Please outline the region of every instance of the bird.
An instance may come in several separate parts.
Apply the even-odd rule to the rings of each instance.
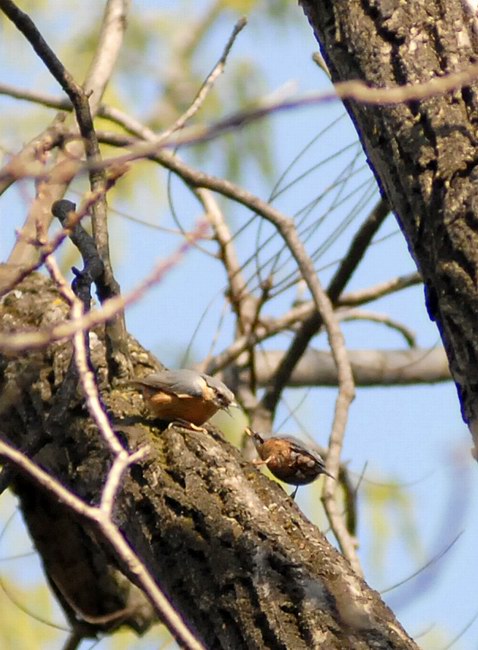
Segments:
[[[255,460],[256,465],[265,465],[275,477],[284,482],[296,486],[291,496],[294,500],[299,486],[311,483],[321,474],[334,478],[325,468],[324,460],[317,451],[307,446],[301,441],[291,436],[277,435],[266,437],[247,426],[246,432],[252,439],[261,460]]]
[[[129,383],[141,389],[146,404],[151,413],[159,419],[170,422],[177,422],[188,425],[192,428],[199,427],[212,417],[218,410],[225,410],[237,405],[233,392],[220,380],[201,372],[190,369],[181,369],[169,370],[165,369],[143,377],[133,379]]]

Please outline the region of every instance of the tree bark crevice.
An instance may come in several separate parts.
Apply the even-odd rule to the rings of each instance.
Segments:
[[[363,106],[351,100],[345,104],[359,133],[371,166],[397,217],[427,288],[430,315],[437,323],[444,342],[453,376],[459,392],[464,418],[471,426],[478,416],[478,408],[475,396],[478,383],[478,293],[477,289],[478,253],[476,178],[478,171],[477,136],[477,88],[475,84],[461,90],[423,100],[388,106]],[[432,77],[461,70],[477,60],[478,44],[474,24],[463,3],[457,0],[445,3],[417,0],[405,3],[358,0],[344,1],[301,0],[301,4],[313,28],[331,72],[333,81],[362,79],[374,87],[385,88],[428,81]]]
[[[161,430],[145,416],[141,395],[128,387],[110,387],[106,381],[104,339],[100,327],[90,334],[102,397],[114,427],[131,451],[147,443],[150,454],[127,470],[114,506],[114,519],[130,545],[180,613],[208,648],[416,648],[379,596],[354,574],[347,562],[300,511],[284,490],[254,467],[214,429],[198,432],[175,427]],[[98,532],[54,501],[28,479],[13,474],[12,484],[21,501],[25,520],[41,556],[49,579],[72,621],[91,621],[91,632],[114,628],[119,624],[118,613],[124,613],[121,622],[141,632],[155,620],[132,583],[124,581],[125,570],[105,547]],[[49,431],[49,414],[71,358],[71,343],[58,341],[33,356],[3,358],[1,380],[16,383],[23,403],[36,403],[32,413],[18,410],[10,399],[2,403],[2,430],[17,448],[28,448],[31,421],[37,418],[34,461],[89,503],[98,503],[110,463],[109,452],[81,401],[65,411],[62,426]],[[1,309],[2,328],[18,331],[66,316],[67,308],[44,276],[30,276],[12,296],[8,295]],[[131,338],[128,343],[136,369],[157,366],[157,362]],[[71,547],[71,554],[58,550]],[[95,594],[88,598],[93,583]]]

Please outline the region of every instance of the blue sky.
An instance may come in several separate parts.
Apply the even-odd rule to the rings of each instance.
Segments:
[[[364,484],[398,482],[407,501],[409,530],[402,510],[370,510],[365,501],[366,486],[359,493],[359,526],[360,552],[369,584],[380,591],[403,579],[444,549],[461,532],[454,547],[422,575],[384,596],[410,634],[417,635],[431,628],[429,635],[416,640],[425,648],[442,649],[476,613],[477,573],[474,562],[478,517],[472,505],[477,495],[476,467],[469,454],[470,437],[461,419],[455,388],[451,383],[434,386],[359,389],[351,413],[343,455],[357,479],[366,465]],[[147,297],[127,312],[128,329],[166,364],[177,365],[204,312],[208,312],[191,344],[195,361],[208,354],[211,335],[217,328],[223,305],[224,274],[216,261],[194,250]],[[300,93],[327,87],[323,74],[310,59],[317,47],[312,33],[297,7],[297,20],[272,29],[252,13],[249,24],[235,43],[230,63],[250,59],[259,64],[264,76],[263,95],[294,84]],[[120,215],[113,217],[112,243],[117,273],[124,291],[132,288],[157,261],[168,256],[180,244],[180,237],[135,223]],[[276,179],[322,128],[343,111],[338,103],[279,114],[270,119]],[[410,255],[393,219],[389,217],[378,236],[391,235],[376,245],[355,275],[348,289],[362,288],[415,269]],[[175,227],[166,195],[166,177],[160,170],[148,168],[147,183],[135,187],[131,197],[111,201],[111,208],[163,227]],[[438,342],[438,332],[426,314],[421,286],[375,302],[372,308],[405,322],[416,332],[418,345],[431,346]],[[281,431],[296,434],[302,432],[325,445],[332,417],[335,391],[328,389],[311,390],[299,412],[300,426],[289,418]],[[278,198],[277,205],[285,212],[292,215],[324,189],[342,172],[346,157],[332,160]],[[346,118],[313,146],[291,171],[291,179],[356,138]],[[405,345],[397,334],[376,324],[344,324],[347,343],[351,348],[396,348]],[[33,77],[29,66],[34,59],[19,36],[15,47],[16,67],[3,66],[0,81],[40,89],[48,77],[37,63]],[[11,245],[13,228],[19,228],[25,209],[24,194],[12,189],[1,199],[3,224],[0,251],[3,260]],[[194,64],[202,77],[211,69],[230,33],[235,16],[229,12],[219,21]],[[140,84],[143,93],[134,93],[135,85],[126,83],[119,90],[138,116],[146,114],[158,88],[150,78]],[[201,210],[176,180],[172,182],[174,206],[186,228],[191,227]],[[274,184],[259,173],[256,164],[245,157],[242,184],[266,199]],[[308,517],[324,525],[317,487],[300,490],[298,500]],[[325,266],[339,258],[366,211],[366,207],[334,245],[324,253],[319,265]],[[314,237],[315,247],[341,224],[352,204],[332,212]],[[244,208],[228,205],[226,214],[235,230],[250,216]],[[476,648],[477,623],[453,646],[460,650]],[[220,176],[221,159],[210,146],[203,166]],[[168,7],[171,2],[132,2],[133,13]],[[253,227],[241,240],[241,253],[245,258],[256,242]],[[217,351],[230,340],[232,322],[227,320],[218,336]],[[347,187],[364,182],[372,176],[366,169],[350,177]],[[377,567],[376,535],[384,535],[382,565]],[[42,25],[53,46],[59,37],[54,24]],[[288,390],[286,399],[296,404],[303,394]],[[143,640],[133,643],[134,648],[155,647],[153,642]],[[326,268],[319,276],[325,285],[334,268]],[[277,300],[276,309],[284,307],[291,294]],[[281,422],[289,415],[283,406],[276,421]],[[313,342],[318,348],[326,345],[323,335]],[[12,54],[0,43],[3,61]],[[8,110],[12,104],[0,97],[0,106]],[[185,160],[193,160],[191,151],[182,151]],[[19,133],[9,137],[21,145]],[[10,552],[1,544],[0,557]],[[48,91],[55,92],[55,83],[49,83]],[[32,136],[39,126],[31,124]],[[238,144],[245,133],[236,134]],[[147,61],[153,65],[153,51]],[[350,149],[349,162],[356,150]]]

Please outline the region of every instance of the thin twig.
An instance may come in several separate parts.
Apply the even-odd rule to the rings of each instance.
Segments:
[[[76,364],[90,414],[95,421],[103,437],[115,457],[127,453],[112,430],[108,419],[100,403],[99,397],[94,376],[89,366],[84,334],[81,328],[78,328],[73,337],[73,341]],[[71,312],[71,322],[76,323],[81,320],[83,313],[83,306],[62,275],[53,257],[48,255],[45,264],[58,289],[70,306]]]
[[[83,86],[86,95],[89,101],[89,108],[92,116],[96,115],[106,88],[110,80],[122,47],[127,24],[127,16],[132,0],[107,0],[101,23],[101,29],[94,56],[87,72]]]
[[[238,329],[242,334],[251,330],[247,323],[251,321],[256,309],[257,301],[253,295],[248,292],[246,283],[241,272],[241,266],[238,260],[231,233],[221,210],[214,196],[209,190],[199,188],[194,190],[197,197],[201,202],[205,210],[205,214],[212,226],[215,238],[219,246],[219,256],[228,277],[228,298],[238,318],[239,324]]]
[[[194,232],[190,234],[189,239],[179,247],[177,251],[167,259],[157,264],[149,275],[131,292],[122,296],[117,296],[104,302],[101,309],[89,312],[74,322],[61,323],[50,328],[46,328],[42,330],[23,332],[12,334],[0,333],[0,351],[7,352],[15,352],[42,348],[57,340],[65,340],[71,338],[79,331],[85,331],[105,322],[127,306],[137,301],[153,286],[162,280],[169,271],[176,266],[191,247],[195,240],[201,238],[207,230],[208,224],[202,221]]]
[[[339,100],[351,100],[367,105],[385,106],[425,100],[455,91],[476,81],[478,77],[478,64],[474,63],[464,70],[439,77],[435,77],[425,82],[386,88],[372,88],[360,80],[353,80],[336,83],[331,91],[311,93],[296,98],[286,99],[266,98],[253,108],[242,110],[212,124],[189,127],[161,142],[161,146],[173,148],[207,142],[259,120],[279,112],[298,109]],[[155,145],[144,143],[136,143],[130,153],[117,158],[122,162],[148,157],[156,152]]]
[[[17,268],[13,267],[12,272],[5,281],[1,282],[0,287],[0,296],[4,295],[34,271],[41,267],[45,261],[46,257],[55,251],[70,234],[70,228],[74,228],[89,211],[92,204],[97,198],[97,192],[90,192],[85,195],[81,205],[70,220],[68,228],[64,228],[50,240],[40,244],[37,237],[27,240],[36,246],[39,252],[39,258],[34,262]],[[43,222],[37,222],[37,230],[43,228]]]
[[[236,23],[220,58],[201,86],[195,98],[192,103],[184,113],[175,121],[173,125],[154,138],[154,143],[158,145],[169,138],[173,133],[183,128],[188,121],[199,111],[217,79],[224,71],[228,55],[238,35],[247,24],[247,19],[243,17]]]
[[[26,456],[0,439],[0,457],[11,462],[22,472],[74,512],[92,523],[97,525],[106,541],[114,548],[118,556],[136,578],[170,632],[187,650],[205,650],[203,645],[194,637],[178,614],[171,605],[142,563],[127,543],[118,527],[112,522],[108,513],[100,508],[89,505],[67,489],[58,481],[38,466]]]
[[[368,288],[342,294],[337,302],[337,306],[359,306],[395,292],[423,283],[421,275],[417,272],[391,279]]]
[[[416,347],[416,335],[409,327],[395,319],[391,318],[388,314],[381,314],[376,312],[356,309],[349,309],[345,310],[337,310],[336,314],[341,322],[363,320],[382,324],[400,333],[410,347]]]
[[[256,345],[303,322],[315,313],[315,307],[312,301],[307,301],[293,308],[278,318],[262,317],[255,330],[248,335],[238,337],[224,350],[209,360],[206,371],[213,374],[231,365],[245,351],[252,345]],[[421,276],[417,273],[395,278],[366,289],[342,294],[335,304],[339,307],[361,305],[379,298],[421,283]],[[270,385],[271,379],[266,383]]]
[[[87,161],[94,162],[101,160],[101,156],[98,141],[93,124],[93,114],[90,109],[89,94],[96,92],[93,107],[99,103],[103,91],[112,71],[112,66],[117,57],[125,26],[124,11],[126,6],[122,0],[109,0],[104,17],[99,47],[87,78],[84,89],[77,83],[49,46],[29,16],[18,8],[12,0],[0,0],[0,8],[26,38],[50,72],[68,96],[74,108],[78,125],[82,138]],[[92,218],[94,235],[99,252],[105,266],[105,283],[109,288],[110,296],[120,295],[119,286],[114,277],[110,260],[108,237],[106,196],[107,180],[104,168],[91,166],[88,168],[91,192],[98,192],[98,197],[92,206]],[[106,326],[108,365],[112,376],[125,374],[127,370],[126,331],[123,314],[119,312]]]

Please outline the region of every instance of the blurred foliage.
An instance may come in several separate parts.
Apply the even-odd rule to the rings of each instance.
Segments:
[[[0,591],[0,647],[9,650],[23,650],[27,648],[42,648],[53,647],[58,643],[58,639],[64,636],[64,632],[60,632],[46,623],[52,617],[52,602],[50,593],[44,583],[26,588],[21,588],[15,583],[2,579]],[[35,612],[42,620],[36,620],[30,612]],[[28,606],[28,610],[22,611],[21,606]]]
[[[125,40],[113,77],[105,95],[105,102],[143,120],[148,126],[159,131],[170,126],[192,102],[207,75],[219,59],[236,20],[244,14],[254,13],[255,28],[273,20],[284,25],[298,12],[286,1],[225,0],[195,3],[192,10],[190,0],[173,4],[144,1],[132,5]],[[22,523],[16,518],[12,528],[13,539],[6,540],[2,547],[0,576],[6,591],[0,589],[0,648],[16,649],[61,647],[69,633],[48,625],[49,620],[61,621],[61,616],[38,564],[29,577],[29,585],[21,586],[6,577],[6,564],[21,573],[25,566],[19,558],[15,569],[9,559],[22,539],[28,548],[28,535]],[[75,78],[82,82],[89,67],[98,39],[104,3],[74,1],[68,4],[68,12],[61,0],[29,0],[21,3],[21,9],[29,13],[48,43]],[[250,53],[239,57],[233,47],[226,69],[195,118],[194,122],[211,124],[228,114],[250,106],[269,91],[262,71]],[[225,136],[210,146],[197,147],[192,154],[200,163],[212,155],[219,161],[224,174],[236,180],[241,180],[244,159],[253,160],[258,172],[270,179],[273,169],[271,146],[271,132],[266,122],[245,131]],[[52,94],[60,98],[64,95],[31,48],[4,15],[0,13],[0,30],[4,51],[15,51],[15,58],[10,57],[2,80],[17,87]],[[1,97],[0,125],[9,138],[1,142],[9,155],[43,130],[53,120],[56,110],[27,102]],[[157,182],[158,168],[147,163],[141,163],[131,167],[128,174],[109,194],[110,203],[118,205],[134,203],[136,193],[141,192],[143,205],[151,206],[149,213],[139,217],[154,222],[160,206],[165,203],[164,184]],[[97,648],[129,648],[172,647],[171,638],[163,626],[158,626],[141,639],[129,632],[121,631],[111,639],[102,639]],[[244,422],[240,413],[232,419],[222,414],[217,416],[226,436],[240,447]],[[78,262],[78,252],[66,242],[61,252],[61,266],[64,272]],[[96,126],[101,130],[121,132],[120,126],[99,117]],[[23,203],[27,206],[33,197],[31,187],[21,189]],[[86,186],[84,178],[70,189],[73,194],[82,192]],[[112,155],[114,149],[104,146],[104,156]],[[8,516],[3,508],[0,521],[5,525]],[[121,255],[121,246],[114,246],[115,255]],[[36,620],[30,612],[39,614],[44,622]],[[0,503],[11,505],[11,500],[3,498]],[[91,641],[82,644],[82,648],[91,647]]]
[[[38,569],[38,561],[31,546],[25,529],[17,511],[15,498],[7,491],[0,500],[0,648],[10,650],[23,650],[27,648],[44,648],[51,647],[65,634],[44,622],[54,620],[65,626],[61,615],[55,605],[42,573]]]
[[[181,113],[189,107],[205,78],[220,57],[234,23],[241,15],[253,13],[254,30],[273,20],[279,25],[290,25],[290,19],[297,22],[298,12],[285,1],[278,2],[247,0],[214,0],[210,2],[197,2],[191,12],[189,1],[165,7],[153,2],[142,1],[141,11],[131,11],[124,46],[105,98],[105,102],[139,117],[157,131],[169,127]],[[45,0],[40,3],[22,2],[23,10],[29,11],[50,45],[73,75],[80,80],[84,78],[98,40],[103,4],[72,2],[72,11],[65,12],[63,3],[58,0]],[[212,123],[230,112],[248,107],[267,91],[264,75],[253,57],[238,56],[233,47],[225,73],[218,82],[194,121]],[[270,128],[262,122],[260,126],[250,128],[240,137],[224,137],[215,143],[215,155],[222,157],[224,174],[240,181],[245,156],[254,161],[260,173],[270,179],[273,171]],[[27,44],[19,43],[19,35],[10,23],[1,15],[0,29],[18,55],[10,63],[10,72],[16,86],[63,95]],[[26,132],[30,138],[42,130],[55,113],[52,109],[22,104],[19,115],[16,101],[3,111],[0,120],[13,120],[19,148]],[[201,163],[210,151],[207,147],[197,147],[193,154]],[[136,180],[130,176],[122,186],[133,185]],[[31,77],[32,63],[38,73]],[[118,128],[106,122],[108,130]],[[105,124],[105,120],[98,123],[100,129]],[[144,106],[149,107],[144,115]]]
[[[420,538],[419,523],[415,515],[415,506],[414,501],[410,494],[408,487],[390,478],[384,478],[382,482],[366,480],[361,487],[368,530],[371,534],[370,559],[370,564],[377,576],[385,575],[391,544],[399,540],[405,551],[418,564],[426,562],[426,556]]]
[[[222,0],[169,2],[150,0],[132,2],[124,46],[104,101],[138,118],[157,131],[167,128],[189,107],[207,75],[221,55],[234,23],[244,13],[252,18],[247,29],[257,35],[257,48],[261,47],[260,30],[285,30],[299,24],[306,28],[296,4],[286,0]],[[371,541],[369,565],[379,574],[384,574],[392,543],[398,539],[406,552],[418,564],[425,561],[413,500],[406,488],[397,481],[385,481],[381,484],[364,481],[359,488]],[[66,4],[60,0],[25,0],[20,6],[32,15],[48,42],[70,71],[81,81],[87,70],[97,42],[103,3],[75,1]],[[242,181],[246,164],[269,181],[276,174],[271,121],[262,121],[186,152],[205,169],[212,158],[223,175],[235,181]],[[271,93],[266,77],[255,56],[256,50],[240,54],[233,47],[225,70],[192,123],[212,124],[231,113],[252,106]],[[13,26],[0,13],[0,34],[4,48],[15,52],[15,57],[9,57],[3,80],[17,86],[62,96],[61,91]],[[159,168],[144,162],[134,165],[109,195],[110,204],[117,206],[139,203],[145,211],[137,217],[155,224],[167,198],[163,183],[158,182]],[[36,621],[0,592],[0,648],[57,648],[66,635]],[[1,144],[13,151],[45,128],[55,114],[55,110],[1,97],[0,125],[9,138]],[[156,627],[141,641],[130,633],[122,632],[100,643],[99,648],[126,648],[167,647],[172,643],[164,627]],[[43,578],[38,572],[30,587],[13,587],[18,601],[36,605],[33,609],[47,619],[55,614],[48,588],[41,585]],[[307,505],[312,517],[323,530],[324,521],[320,498],[321,480],[299,490],[298,502]],[[216,419],[228,440],[241,448],[244,423],[239,413],[233,419],[219,413]],[[62,270],[78,263],[77,252],[68,244],[62,251]],[[100,117],[96,122],[99,129],[118,132],[122,128]],[[443,638],[435,629],[423,647],[438,647]],[[122,245],[113,245],[114,256],[122,256]],[[22,188],[21,198],[27,205],[29,190]],[[293,192],[303,201],[307,200],[295,184]],[[161,332],[161,358],[164,354],[165,332]],[[340,185],[335,202],[341,201],[344,185]],[[117,151],[104,146],[105,157]],[[19,527],[16,534],[19,538],[27,533]],[[327,194],[331,202],[334,197],[328,186]],[[111,210],[112,224],[116,223],[115,212]],[[341,212],[335,222],[344,223]],[[327,151],[326,145],[319,142],[321,150]],[[113,237],[121,230],[113,227]],[[74,190],[84,189],[76,182]],[[319,168],[321,178],[327,175]],[[129,244],[124,236],[123,247]],[[315,214],[310,218],[318,224]]]

